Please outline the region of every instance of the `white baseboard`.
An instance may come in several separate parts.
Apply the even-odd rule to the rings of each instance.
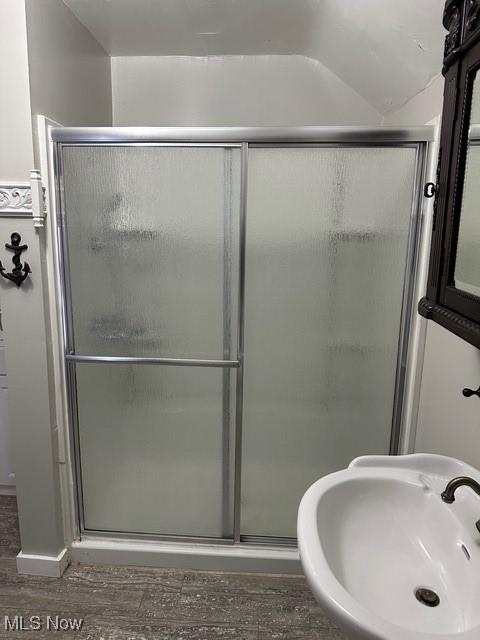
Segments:
[[[89,536],[72,542],[71,557],[73,561],[90,564],[105,564],[131,565],[200,570],[260,573],[277,573],[298,575],[302,573],[298,550],[290,548],[258,547],[242,545],[214,545],[128,540]]]
[[[16,496],[16,486],[14,485],[10,485],[0,484],[0,495]]]
[[[17,556],[17,570],[19,574],[46,576],[47,577],[61,577],[70,562],[70,556],[68,548],[64,548],[57,556],[51,556],[30,554],[26,554],[21,551]]]

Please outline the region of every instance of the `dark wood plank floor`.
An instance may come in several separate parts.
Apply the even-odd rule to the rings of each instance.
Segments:
[[[9,638],[40,640],[46,639],[97,640],[345,640],[343,636],[316,604],[303,578],[273,575],[217,573],[135,567],[71,565],[61,579],[21,576],[16,573],[15,557],[19,549],[16,502],[14,497],[0,496],[0,639]],[[55,624],[57,616],[66,619],[83,619],[81,630],[47,630],[48,615]],[[30,620],[30,616],[38,616],[42,630],[16,631],[6,627],[5,616],[11,621],[17,616],[23,616],[25,625],[37,625],[37,619]]]

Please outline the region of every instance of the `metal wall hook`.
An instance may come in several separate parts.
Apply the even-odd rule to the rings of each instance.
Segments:
[[[26,261],[22,266],[21,260],[20,260],[22,252],[28,249],[28,244],[20,245],[21,237],[19,233],[15,232],[11,234],[11,243],[6,243],[5,247],[14,252],[12,259],[14,266],[13,271],[7,274],[6,270],[1,261],[0,262],[0,275],[13,282],[19,287],[20,287],[31,271],[30,267]]]
[[[464,388],[462,392],[463,396],[468,398],[474,395],[478,396],[480,399],[480,386],[479,388],[475,390],[468,388]]]

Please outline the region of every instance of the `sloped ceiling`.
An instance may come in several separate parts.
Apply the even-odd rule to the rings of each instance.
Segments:
[[[315,59],[327,67],[384,115],[394,111],[426,86],[441,69],[444,33],[441,23],[444,0],[63,0],[111,56],[153,56],[170,55],[195,56],[297,54]]]

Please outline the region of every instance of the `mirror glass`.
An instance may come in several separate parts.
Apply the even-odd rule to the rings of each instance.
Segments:
[[[477,72],[473,80],[471,112],[466,160],[464,183],[455,268],[455,287],[462,290],[480,297],[480,85],[479,72]]]

